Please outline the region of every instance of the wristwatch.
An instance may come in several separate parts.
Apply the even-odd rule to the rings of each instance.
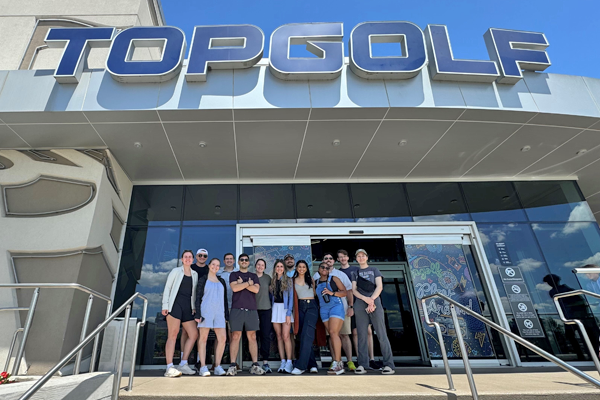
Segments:
[[[353,305],[349,305],[348,308],[353,309]]]

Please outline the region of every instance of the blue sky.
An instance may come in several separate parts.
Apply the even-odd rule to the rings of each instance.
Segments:
[[[482,36],[490,27],[531,31],[545,33],[550,43],[548,53],[553,65],[545,71],[547,72],[600,78],[600,0],[507,0],[500,2],[481,0],[432,0],[410,1],[370,0],[364,1],[348,0],[344,1],[304,0],[300,1],[244,0],[207,1],[201,0],[161,0],[167,24],[184,29],[189,45],[194,25],[253,24],[259,26],[265,33],[267,47],[270,34],[282,24],[305,22],[344,22],[345,43],[352,28],[360,22],[398,20],[414,22],[423,29],[429,24],[447,24],[455,57],[466,59],[489,59]],[[264,56],[268,56],[268,46]]]

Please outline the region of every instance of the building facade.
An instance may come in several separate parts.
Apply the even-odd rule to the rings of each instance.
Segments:
[[[116,47],[91,47],[80,70],[65,78],[56,72],[66,56],[47,36],[50,28],[119,28],[165,25],[158,2],[133,1],[101,3],[64,1],[65,8],[45,9],[45,2],[32,2],[26,18],[7,1],[0,28],[14,36],[0,67],[0,178],[2,208],[0,223],[0,282],[77,282],[110,296],[117,306],[138,290],[150,299],[150,317],[141,341],[139,364],[145,367],[164,365],[165,322],[159,317],[162,289],[168,273],[176,265],[183,249],[207,248],[211,257],[243,252],[272,261],[290,251],[309,262],[320,260],[324,252],[367,248],[371,261],[383,271],[386,321],[398,363],[438,366],[441,355],[435,334],[424,323],[422,297],[441,291],[566,361],[590,362],[580,334],[561,322],[552,295],[581,287],[571,269],[600,261],[600,232],[595,215],[600,212],[600,163],[600,79],[525,71],[515,82],[440,80],[427,27],[429,63],[407,77],[366,75],[356,71],[357,59],[345,57],[338,71],[327,79],[283,73],[269,60],[255,57],[221,69],[214,64],[201,75],[184,59],[176,73],[122,77],[106,66]],[[25,355],[30,371],[43,371],[76,345],[85,307],[85,295],[64,292],[43,292]],[[454,332],[459,328],[466,336],[470,355],[480,365],[520,365],[542,361],[536,355],[494,333],[472,318],[461,314],[461,327],[454,327],[443,303],[433,300],[425,304],[430,315],[445,327],[444,337],[450,358],[458,358]],[[158,65],[166,59],[167,44],[129,45],[124,65]],[[583,320],[593,338],[598,338],[598,305],[583,298],[563,305],[568,314]],[[24,321],[5,312],[1,319],[0,356],[6,353],[12,334]],[[28,304],[31,294],[4,291],[0,298],[13,306]],[[103,305],[94,304],[92,325],[103,319]],[[220,47],[237,47],[233,41]]]

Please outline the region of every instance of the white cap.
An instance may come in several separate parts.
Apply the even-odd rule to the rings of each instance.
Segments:
[[[196,253],[196,255],[201,254],[206,254],[208,257],[208,251],[206,249],[202,248],[200,248]]]
[[[363,249],[358,249],[357,251],[356,249],[355,256],[359,254],[360,253],[364,253],[367,257],[368,255],[368,253]]]

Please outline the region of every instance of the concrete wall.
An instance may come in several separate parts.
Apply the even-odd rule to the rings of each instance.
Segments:
[[[45,155],[58,154],[70,164],[42,161],[25,152],[2,150],[0,156],[11,161],[14,165],[0,171],[0,192],[4,193],[4,188],[32,182],[42,176],[77,183],[91,183],[95,189],[93,199],[81,207],[73,210],[40,215],[12,215],[5,210],[3,194],[0,198],[0,283],[79,283],[111,297],[119,263],[123,233],[117,236],[118,244],[114,244],[113,214],[117,214],[122,221],[126,221],[132,188],[131,182],[108,151],[103,153],[109,158],[115,185],[111,183],[106,165],[82,151],[72,150],[53,150]],[[78,343],[87,299],[87,295],[73,290],[42,289],[32,327],[32,331],[26,349],[26,366],[30,366],[29,373],[38,374],[46,371]],[[0,313],[0,363],[4,363],[13,332],[25,321],[25,312],[20,315],[10,312]],[[18,293],[8,290],[0,290],[0,307],[13,306],[29,306],[32,292],[28,290]],[[104,301],[96,299],[90,323],[92,329],[103,319],[106,306]],[[44,197],[48,193],[34,193],[31,197]]]
[[[69,19],[93,25],[101,25],[121,27],[157,25],[165,24],[158,0],[107,0],[103,1],[85,0],[59,0],[55,1],[41,0],[20,1],[8,0],[0,0],[0,36],[2,40],[0,44],[0,70],[11,70],[28,67],[22,64],[23,57],[30,45],[30,41],[35,30],[37,21],[44,19]],[[58,57],[55,53],[62,54],[56,49],[45,49],[39,52],[41,60],[36,64],[36,69],[55,68]],[[91,67],[104,66],[99,60],[103,60],[106,50],[97,53],[92,59]],[[34,48],[44,43],[33,43]]]

